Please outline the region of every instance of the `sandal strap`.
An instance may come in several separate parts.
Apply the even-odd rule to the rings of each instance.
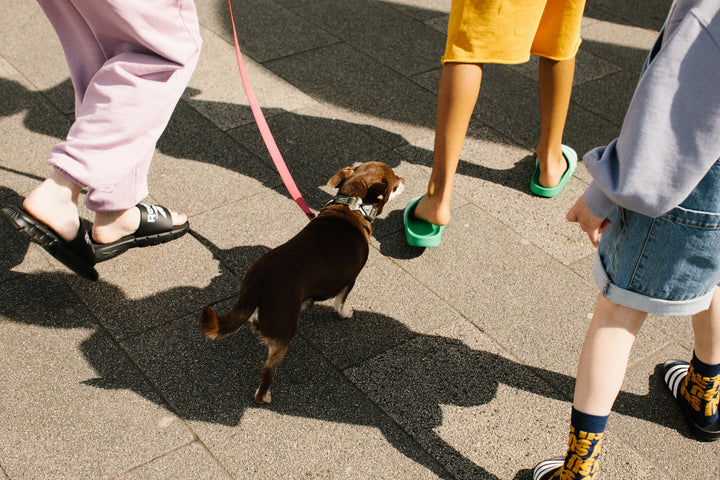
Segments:
[[[565,457],[563,456],[559,456],[541,462],[536,465],[533,470],[532,480],[548,480],[552,478],[555,472],[561,469],[564,463]]]
[[[675,361],[673,362],[667,362],[665,366],[666,370],[664,378],[666,384],[674,397],[677,399],[679,395],[680,387],[688,373],[689,365],[687,362]]]
[[[136,205],[139,210],[141,215],[140,224],[135,234],[137,236],[143,236],[156,234],[170,231],[173,227],[172,213],[165,207],[153,204],[147,204],[141,203]]]

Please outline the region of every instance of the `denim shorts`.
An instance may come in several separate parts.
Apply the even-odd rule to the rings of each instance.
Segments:
[[[604,296],[614,303],[654,314],[668,316],[683,316],[695,314],[708,308],[716,286],[720,281],[720,160],[718,160],[695,189],[682,204],[656,219],[618,206],[610,216],[611,225],[602,235],[593,271],[593,275]]]

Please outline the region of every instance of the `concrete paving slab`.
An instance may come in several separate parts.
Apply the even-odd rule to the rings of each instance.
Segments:
[[[449,21],[449,14],[443,15],[426,20],[424,23],[434,29],[446,34]]]
[[[229,203],[208,213],[193,219],[193,228],[215,258],[219,259],[223,265],[242,275],[252,263],[262,254],[288,240],[307,224],[308,219],[292,200],[283,194],[267,190],[264,194],[249,197],[236,203]],[[240,285],[238,280],[235,291],[238,292]]]
[[[429,334],[460,318],[456,311],[397,265],[372,248],[370,257],[348,298],[348,303],[355,311],[352,319],[340,319],[334,314],[331,301],[318,304],[301,315],[300,334],[322,352],[325,357],[340,368],[345,369],[363,362],[413,338],[420,334]],[[389,292],[386,282],[379,282],[379,278],[390,279],[394,286]]]
[[[577,319],[583,319],[592,311],[595,292],[588,286],[578,282],[575,274],[568,271],[560,264],[543,254],[527,240],[516,235],[495,219],[470,204],[453,212],[454,220],[446,229],[442,248],[425,252],[419,258],[404,260],[403,267],[456,309],[467,319],[507,347],[521,359],[531,365],[550,365],[563,373],[574,374],[574,364],[585,327],[579,324]],[[525,349],[523,345],[535,338],[544,338],[545,349]],[[518,328],[516,321],[522,317],[523,328]],[[503,298],[513,298],[511,303],[498,301]],[[452,282],[445,281],[450,276],[456,279]],[[472,249],[465,245],[476,245]]]
[[[693,339],[691,317],[662,317],[654,315],[649,315],[648,322],[670,337],[679,345],[691,352],[693,349]]]
[[[266,67],[329,108],[341,119],[355,123],[366,124],[395,133],[411,143],[414,138],[427,136],[426,128],[434,128],[436,98],[431,93],[369,56],[345,44],[337,44],[297,55],[290,59],[282,59],[265,63]],[[384,136],[379,141],[387,141]]]
[[[286,113],[270,118],[268,122],[288,169],[297,185],[308,186],[300,191],[310,207],[316,211],[323,207],[335,193],[334,189],[324,188],[334,174],[343,168],[369,161],[381,161],[394,168],[401,162],[402,158],[385,145],[379,143],[371,136],[373,127],[368,128],[333,117],[325,107],[316,106],[308,109]],[[262,161],[270,163],[274,178],[279,178],[265,146],[255,126],[249,125],[229,132],[236,141],[252,151]]]
[[[596,284],[592,274],[592,267],[594,263],[596,256],[596,252],[597,251],[593,250],[586,256],[569,265],[568,265],[579,277],[583,279],[589,284],[595,286]]]
[[[659,26],[654,30],[638,27],[636,23],[619,22],[615,19],[605,21],[601,19],[583,29],[582,34],[583,41],[582,48],[592,54],[611,62],[630,73],[639,74],[645,59],[656,39]],[[663,19],[658,25],[662,25]]]
[[[0,55],[22,73],[36,89],[44,91],[47,98],[66,114],[71,114],[74,109],[74,98],[71,84],[65,81],[60,88],[57,87],[61,80],[68,77],[68,70],[60,44],[49,22],[36,2],[26,2],[22,5],[10,0],[1,0],[0,7],[2,11],[13,13],[4,16],[0,28]]]
[[[197,426],[200,435],[212,450],[219,452],[219,458],[235,478],[256,478],[266,480],[281,478],[308,478],[328,480],[341,478],[355,480],[373,479],[388,480],[403,477],[424,480],[428,479],[449,478],[443,468],[410,441],[394,438],[395,433],[386,429],[383,425],[363,426],[366,405],[342,402],[341,407],[353,409],[353,418],[342,421],[294,417],[284,413],[278,414],[269,409],[260,409],[247,413],[236,428]],[[275,430],[283,430],[283,436],[274,435]],[[255,443],[263,445],[263,449],[259,452]],[[330,401],[338,401],[335,397],[325,397]],[[376,418],[367,418],[374,422]]]
[[[619,71],[600,79],[585,83],[573,89],[573,100],[588,110],[618,126],[617,134],[621,126],[633,93],[626,86],[638,81],[638,75],[633,72]]]
[[[93,316],[72,293],[61,295],[47,293],[69,290],[65,284],[67,274],[42,274],[38,275],[21,275],[4,282],[0,293],[2,309],[0,325],[3,356],[8,359],[0,368],[3,387],[0,393],[0,422],[3,426],[0,441],[0,455],[3,467],[10,478],[66,479],[71,478],[109,478],[188,442],[193,438],[188,428],[166,409],[162,401],[123,352],[96,324]],[[139,395],[127,389],[115,389],[114,384],[127,381]]]
[[[440,467],[389,419],[385,417],[334,367],[300,337],[296,337],[286,358],[278,369],[272,388],[273,404],[260,407],[253,402],[253,394],[259,382],[259,372],[267,352],[249,328],[242,328],[232,337],[214,342],[204,339],[199,328],[199,316],[191,316],[122,343],[146,374],[173,406],[179,416],[187,421],[202,441],[235,478],[292,478],[296,475],[314,478],[392,478],[407,470],[415,478],[437,478],[431,473]],[[217,308],[224,312],[233,302],[227,302]]]
[[[445,453],[441,459],[456,478],[530,478],[532,466],[541,460],[562,452],[567,432],[557,426],[566,424],[570,406],[559,392],[536,378],[540,371],[505,357],[493,342],[467,322],[458,321],[434,335],[423,336],[348,371],[348,375],[384,409],[418,438],[421,444],[432,443],[431,452]],[[608,447],[610,460],[602,465],[607,478],[659,478],[656,470],[630,448],[617,440]],[[522,419],[522,426],[537,425],[532,435],[518,425],[517,419]],[[412,385],[412,378],[418,376],[424,377],[423,386]],[[464,366],[477,362],[477,367],[466,370]],[[477,467],[486,465],[492,466],[490,472]],[[513,451],[512,456],[502,455],[503,451]],[[518,435],[525,441],[518,442]],[[526,441],[531,435],[533,442]]]
[[[573,82],[574,90],[580,85],[592,80],[598,79],[621,70],[618,66],[604,60],[581,48],[578,52],[575,59],[575,74],[573,78]],[[539,58],[536,56],[531,56],[530,60],[526,63],[506,66],[516,71],[529,79],[537,81],[538,75]],[[583,32],[586,28],[587,27],[583,27]]]
[[[155,480],[188,478],[208,480],[229,480],[233,478],[220,466],[203,445],[197,442],[193,442],[189,445],[180,448],[150,462],[127,472],[116,478],[120,480]]]
[[[529,150],[534,151],[540,132],[539,94],[537,81],[519,74],[510,67],[502,65],[486,65],[483,75],[483,82],[473,116],[474,119],[481,122]],[[605,144],[617,135],[618,130],[612,130],[612,138],[604,139],[603,135],[608,136],[608,120],[593,113],[571,99],[563,142],[570,145],[579,152],[585,152],[599,145]]]
[[[246,124],[255,124],[241,77],[233,45],[205,28],[202,32],[204,42],[203,51],[188,88],[183,97],[189,104],[223,130],[227,130]],[[314,103],[310,97],[269,72],[243,51],[241,49],[242,59],[250,81],[250,85],[266,117],[270,117],[285,110],[298,110]]]
[[[588,4],[588,10],[599,17],[605,17],[613,19],[617,23],[626,23],[648,29],[659,30],[663,23],[669,10],[672,0],[663,0],[659,1],[647,0],[642,0],[629,4],[620,0],[591,0]],[[601,16],[596,14],[601,12]]]
[[[272,189],[281,188],[281,179],[269,166],[223,132],[213,127],[210,122],[186,106],[180,106],[158,145],[159,151],[155,156],[148,179],[153,196],[170,208],[184,211],[193,216],[265,191],[267,186]]]
[[[4,148],[6,153],[2,155],[3,166],[1,170],[3,177],[3,185],[22,191],[28,190],[28,184],[36,185],[38,181],[44,179],[51,171],[46,162],[50,149],[59,140],[55,135],[70,124],[64,118],[59,120],[55,117],[56,111],[46,103],[35,103],[26,110],[2,118],[0,125],[3,130],[3,138],[0,142],[0,147]],[[42,122],[46,126],[35,132],[27,132]],[[6,183],[12,180],[13,184]]]
[[[231,273],[220,268],[210,252],[190,234],[168,244],[131,250],[118,257],[95,265],[101,279],[96,283],[73,277],[70,282],[73,289],[99,318],[101,322],[115,338],[120,339],[135,335],[164,323],[169,322],[191,311],[199,312],[201,306],[219,297],[226,298],[238,283]]]
[[[288,6],[280,2],[265,2],[261,0],[233,0],[232,5],[239,43],[242,50],[255,60],[260,62],[292,55],[324,46],[339,41],[329,31],[318,28],[315,23],[289,11]],[[232,45],[233,40],[227,1],[199,0],[196,4],[203,25],[211,29]],[[293,42],[288,42],[287,38],[292,38]],[[283,32],[282,36],[276,33]]]
[[[390,2],[380,2],[365,0],[320,0],[300,6],[291,7],[295,2],[285,2],[291,10],[301,17],[306,18],[359,51],[406,76],[410,76],[436,67],[445,47],[443,34],[409,16],[393,6]],[[416,40],[411,42],[407,41],[408,37]],[[431,17],[436,12],[428,12]]]
[[[612,421],[615,425],[612,434],[627,443],[633,445],[638,454],[645,458],[647,462],[668,478],[695,478],[709,480],[717,478],[720,473],[720,458],[715,443],[699,442],[692,437],[688,428],[681,418],[677,406],[663,380],[662,363],[670,359],[690,360],[692,353],[675,345],[671,345],[647,356],[640,362],[630,368],[623,386],[623,392],[634,394],[638,397],[634,399],[627,397],[619,398],[614,410],[619,411],[627,410],[635,413],[632,419],[622,414],[614,415]],[[657,399],[651,402],[643,399]]]
[[[387,3],[395,8],[417,19],[422,21],[426,24],[434,19],[445,19],[445,24],[449,15],[450,3],[445,0],[397,0]]]
[[[454,478],[513,478],[522,464],[507,465],[508,456],[497,453],[512,446],[513,459],[525,457],[548,443],[552,436],[552,425],[563,425],[559,418],[551,424],[546,417],[550,408],[546,398],[558,399],[558,393],[533,375],[532,370],[501,355],[496,344],[475,327],[464,321],[457,321],[434,335],[424,335],[361,365],[347,370],[347,375],[374,401],[408,431],[450,471]],[[543,428],[535,442],[518,442],[510,418],[518,418],[518,413],[529,422],[544,419]],[[485,439],[492,435],[492,453]],[[501,401],[508,394],[512,401]],[[508,416],[499,418],[503,409]],[[513,405],[520,408],[523,412],[514,411]]]
[[[573,194],[549,200],[537,197],[529,192],[529,185],[534,169],[534,157],[531,152],[520,147],[510,140],[500,135],[481,123],[472,123],[469,129],[458,168],[455,183],[455,192],[501,221],[505,225],[564,263],[568,263],[589,254],[590,248],[585,235],[574,226],[565,221],[564,215],[587,185],[572,179],[566,189]],[[432,138],[428,138],[400,151],[403,155],[423,164],[432,165]],[[529,217],[534,221],[528,222]]]
[[[2,162],[0,168],[2,185],[11,188],[20,193],[31,189],[40,179],[44,179],[49,171],[46,161],[49,150],[59,139],[64,137],[71,122],[58,113],[58,109],[48,101],[48,91],[39,91],[15,68],[5,58],[0,58],[0,87],[5,94],[0,98],[0,124],[3,134],[0,138],[0,158]]]

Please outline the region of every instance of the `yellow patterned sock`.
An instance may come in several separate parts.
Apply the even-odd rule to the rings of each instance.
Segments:
[[[703,364],[694,354],[687,375],[680,388],[680,395],[688,402],[693,419],[699,426],[708,426],[718,421],[720,417],[718,413],[718,403],[720,396],[720,364],[716,365]]]
[[[601,450],[605,427],[609,416],[597,416],[586,414],[577,410],[573,407],[572,411],[568,449],[563,465],[553,476],[552,480],[579,480],[583,479],[590,480],[595,478],[599,470],[599,464],[598,460]]]

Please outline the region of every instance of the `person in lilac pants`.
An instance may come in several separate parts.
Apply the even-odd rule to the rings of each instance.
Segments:
[[[64,50],[75,93],[75,119],[65,140],[50,151],[48,163],[54,168],[49,177],[29,194],[21,207],[4,207],[1,213],[15,228],[24,233],[77,273],[94,280],[98,277],[93,266],[95,262],[109,259],[132,247],[161,243],[178,237],[188,231],[187,216],[156,205],[138,204],[148,193],[147,174],[157,141],[164,129],[197,64],[202,42],[196,9],[192,0],[37,0],[56,32]],[[82,188],[87,188],[85,204],[95,215],[91,236],[86,233],[79,218],[78,203]]]

